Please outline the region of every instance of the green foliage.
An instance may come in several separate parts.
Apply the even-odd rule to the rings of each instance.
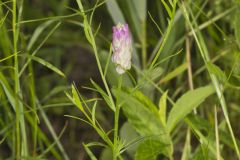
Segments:
[[[171,132],[174,127],[175,127],[179,120],[184,119],[193,109],[197,107],[209,96],[215,92],[213,86],[208,86],[206,87],[202,87],[186,93],[178,99],[176,103],[174,105],[169,114],[167,122],[167,125],[166,125],[169,131]]]
[[[115,0],[111,0],[106,2],[108,10],[109,10],[111,17],[112,15],[112,19],[113,19],[115,24],[120,23],[118,22],[123,23],[125,23],[125,20],[121,11],[116,1]]]
[[[167,92],[168,94],[167,90],[161,97],[159,103],[159,116],[164,126],[166,126],[166,121],[167,117],[166,112],[167,114]]]
[[[168,82],[170,80],[178,76],[187,69],[188,65],[189,64],[185,63],[175,69],[169,73],[162,79],[161,79],[159,83],[161,84],[162,83]]]
[[[139,145],[139,146],[136,152],[135,157],[136,160],[156,160],[159,154],[165,154],[167,156],[169,155],[168,144],[163,143],[163,142],[156,138],[150,138],[145,140]]]
[[[165,134],[163,130],[162,131],[163,127],[161,124],[157,114],[157,108],[153,106],[149,105],[146,104],[147,98],[140,93],[140,92],[134,95],[130,95],[132,94],[128,92],[114,90],[115,96],[118,97],[121,103],[122,108],[125,113],[125,114],[130,122],[140,134],[145,136],[147,135],[164,133]],[[146,101],[145,102],[145,97],[146,99]],[[151,122],[151,123],[148,122],[152,121]]]
[[[210,62],[209,62],[206,64],[208,69],[210,73],[216,75],[216,78],[217,76],[219,80],[224,83],[227,79],[227,78],[225,74],[219,67],[215,65]]]
[[[167,152],[168,153],[164,152],[167,156],[171,156],[172,149],[171,142],[169,135],[158,114],[157,107],[153,104],[152,104],[150,100],[140,92],[138,91],[132,91],[130,90],[129,92],[125,91],[120,91],[114,90],[115,96],[119,98],[119,99],[122,103],[121,105],[126,117],[127,117],[129,122],[135,129],[139,134],[147,138],[148,137],[157,137],[158,139],[161,143],[165,143],[164,147],[166,147]],[[144,148],[143,146],[140,148]]]

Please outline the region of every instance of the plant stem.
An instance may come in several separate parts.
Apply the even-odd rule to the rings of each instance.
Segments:
[[[188,65],[188,79],[189,89],[192,90],[194,89],[193,80],[192,72],[191,61],[190,44],[190,40],[188,35],[186,35],[186,58]],[[187,132],[187,133],[184,147],[183,152],[181,159],[182,160],[190,159],[189,158],[189,156],[191,152],[191,131],[189,126],[188,125]],[[187,34],[189,29],[187,24],[187,22],[185,26],[186,28],[186,32]],[[194,114],[197,114],[196,109],[194,109]]]
[[[16,122],[16,158],[19,159],[22,157],[24,157],[28,156],[28,152],[25,124],[23,108],[23,106],[19,98],[22,98],[22,93],[21,95],[19,76],[18,61],[17,46],[18,36],[19,26],[16,25],[17,17],[17,4],[16,0],[13,0],[12,5],[12,24],[13,36],[14,62],[14,70],[15,90],[15,102]]]
[[[119,114],[120,108],[117,104],[116,106],[116,110],[114,116],[114,138],[113,153],[113,160],[117,160],[118,153],[117,150],[118,136],[118,126]]]
[[[119,117],[120,107],[118,99],[117,98],[116,110],[114,116],[114,138],[113,153],[113,160],[117,160],[118,154],[119,154],[118,151],[118,132],[119,124],[118,126],[119,122]],[[119,92],[121,90],[122,80],[122,76],[121,74],[119,78],[118,88]]]
[[[192,80],[193,78],[192,73],[191,60],[190,45],[190,41],[188,36],[186,36],[186,57],[188,65],[188,79],[189,87],[192,91],[194,89],[193,80]]]
[[[92,46],[95,57],[100,74],[105,87],[107,93],[110,99],[111,104],[114,109],[116,108],[113,98],[108,85],[105,77],[103,71],[98,54],[97,48],[93,32],[92,31],[91,26],[89,24],[87,17],[84,12],[85,12],[82,4],[81,0],[76,0],[80,10],[82,14],[80,15],[83,16],[84,20],[85,33],[86,37],[91,45]],[[116,111],[114,110],[113,110],[114,112]]]
[[[114,142],[112,150],[113,152],[113,160],[116,160],[118,155],[117,147],[118,139],[118,123],[120,107],[114,103],[113,98],[111,94],[110,89],[107,83],[100,61],[98,54],[96,43],[94,37],[94,35],[88,21],[87,17],[84,13],[84,10],[81,0],[76,0],[80,10],[84,19],[85,35],[92,47],[96,60],[99,71],[103,82],[108,95],[110,99],[111,103],[114,113]],[[121,89],[122,77],[122,76],[120,76],[119,86]]]
[[[19,120],[20,119],[19,116],[20,115],[19,108],[17,93],[18,93],[19,84],[17,74],[18,76],[18,62],[17,55],[15,53],[17,53],[16,35],[16,26],[15,28],[16,20],[16,0],[13,0],[12,6],[13,10],[12,21],[13,39],[14,46],[14,66],[15,70],[14,74],[15,82],[15,103],[16,121],[16,158],[19,159],[20,159],[21,147],[20,131]]]
[[[219,160],[221,159],[220,156],[221,158],[220,153],[220,149],[219,138],[218,125],[217,114],[217,110],[215,105],[214,107],[214,112],[215,126],[215,130],[216,144],[216,153],[217,151],[216,156],[217,154],[216,159]]]
[[[141,39],[142,47],[142,65],[144,69],[146,68],[147,58],[147,51],[146,36],[146,22],[142,22],[142,34],[143,34]]]

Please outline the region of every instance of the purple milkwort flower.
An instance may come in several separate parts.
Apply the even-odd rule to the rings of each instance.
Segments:
[[[128,26],[128,24],[124,24],[118,23],[117,25],[113,27],[113,39],[112,43],[113,49],[112,62],[116,64],[116,70],[119,74],[123,74],[125,71],[130,69],[131,67],[131,60],[132,44],[132,40],[130,32]]]

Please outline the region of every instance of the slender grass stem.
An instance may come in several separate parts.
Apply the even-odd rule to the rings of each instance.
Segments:
[[[12,5],[12,11],[13,9],[12,16],[12,22],[13,40],[13,49],[15,54],[14,55],[14,83],[15,97],[16,123],[16,158],[19,159],[20,159],[21,156],[26,156],[26,142],[25,135],[22,135],[25,131],[23,131],[25,129],[24,124],[24,119],[21,114],[23,110],[21,105],[20,104],[19,100],[20,90],[20,83],[18,77],[18,57],[16,53],[17,53],[17,38],[18,40],[17,33],[17,28],[16,24],[17,14],[17,4],[16,0],[13,0]],[[24,127],[20,128],[20,125]],[[22,141],[21,138],[22,136],[23,136]],[[23,144],[22,142],[23,139]],[[20,133],[22,132],[22,134]]]
[[[25,123],[23,111],[23,106],[19,99],[19,98],[23,98],[22,97],[20,86],[20,81],[18,77],[19,73],[19,71],[18,66],[19,68],[18,60],[18,56],[17,51],[18,53],[17,44],[18,38],[19,26],[15,25],[17,24],[17,4],[16,0],[13,0],[12,4],[12,8],[13,12],[12,13],[12,23],[13,39],[14,59],[14,71],[15,91],[15,100],[16,120],[16,158],[19,159],[21,158],[19,157],[24,157],[28,156],[27,142],[26,133]]]
[[[189,156],[191,152],[191,131],[189,126],[187,129],[187,133],[185,143],[183,150],[183,154],[182,155],[181,160],[188,160],[189,158]]]
[[[44,121],[52,136],[56,142],[56,144],[58,147],[63,156],[63,159],[65,160],[69,160],[68,156],[65,151],[55,131],[53,127],[46,114],[42,108],[42,107],[38,102],[39,107],[39,111],[41,115],[42,116]]]
[[[190,43],[190,39],[188,35],[186,37],[186,56],[188,67],[188,82],[190,90],[193,90],[194,89],[193,80],[192,72],[191,61]],[[186,139],[184,147],[182,156],[181,160],[189,159],[189,155],[191,152],[191,131],[189,126],[188,125]],[[186,23],[185,28],[186,26],[186,32],[188,32],[188,27]],[[194,109],[194,113],[196,114],[197,113],[196,109]]]
[[[14,54],[14,69],[15,87],[15,93],[16,93],[15,97],[15,101],[16,117],[16,158],[19,159],[20,159],[21,147],[21,141],[20,137],[21,137],[19,121],[20,121],[20,117],[19,104],[17,93],[19,92],[19,88],[18,73],[18,57]],[[16,28],[15,23],[16,25],[16,0],[13,0],[12,6],[13,10],[12,21],[13,41],[14,45],[14,53],[16,53],[17,51]]]
[[[188,36],[186,36],[186,57],[188,65],[188,79],[189,87],[192,91],[194,88],[193,81],[192,70],[191,63],[192,65],[191,60],[190,45],[190,40]]]
[[[142,32],[143,34],[141,39],[142,47],[142,62],[143,68],[146,68],[147,60],[147,46],[146,42],[147,44],[146,39],[146,22],[142,22]]]
[[[216,106],[214,106],[214,110],[215,124],[215,130],[216,144],[216,151],[217,151],[216,155],[217,155],[216,159],[219,160],[221,159],[220,156],[221,158],[220,151],[219,137],[218,126],[218,121],[217,114],[217,110]]]
[[[38,126],[37,126],[38,124],[37,109],[35,101],[35,86],[34,75],[33,71],[32,62],[30,62],[28,69],[29,69],[29,73],[31,74],[30,80],[29,91],[30,89],[30,94],[31,104],[33,111],[33,124],[34,122],[33,129],[33,149],[32,153],[33,151],[33,156],[37,155],[36,154],[37,146],[37,137],[38,133],[37,130]]]

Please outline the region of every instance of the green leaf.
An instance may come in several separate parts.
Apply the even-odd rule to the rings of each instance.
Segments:
[[[155,68],[151,68],[147,70],[144,70],[144,77],[142,78],[146,79],[146,77],[147,77],[154,81],[155,80],[156,80],[161,76],[163,72],[163,68],[159,67],[153,67]]]
[[[146,13],[147,5],[146,0],[139,0],[135,1],[137,0],[132,0],[133,4],[133,5],[135,8],[138,16],[140,20],[140,21],[144,22],[146,19],[146,15],[147,11]]]
[[[136,0],[126,0],[122,2],[124,6],[124,8],[127,8],[123,11],[128,15],[129,15],[128,18],[128,23],[129,23],[131,28],[132,28],[131,30],[133,33],[134,36],[136,34],[139,40],[141,41],[143,37],[143,33],[144,33],[142,29],[143,29],[143,25],[145,22],[140,20],[139,14],[137,13],[141,11],[137,11],[138,9],[135,5],[134,1]],[[139,2],[138,0],[137,3]]]
[[[153,99],[154,95],[154,89],[155,89],[153,85],[149,82],[149,79],[154,82],[154,81],[158,81],[160,76],[162,75],[163,71],[163,69],[159,67],[154,67],[143,71],[143,75],[139,80],[139,84],[141,87],[141,91],[151,99]]]
[[[84,22],[83,20],[84,24],[83,22],[84,26],[83,29],[84,27],[84,32],[87,39],[90,44],[92,44],[92,38],[89,30],[89,26],[88,21],[86,16],[84,16]]]
[[[141,92],[139,91],[134,91],[132,94],[134,97],[146,107],[150,109],[152,112],[153,113],[157,114],[158,110],[157,111],[157,106],[146,96]]]
[[[112,150],[109,148],[104,148],[100,156],[99,160],[109,160],[113,159],[112,156]]]
[[[162,79],[161,79],[159,83],[161,84],[162,83],[168,82],[170,80],[176,77],[187,69],[188,65],[189,64],[185,63],[183,64],[172,71],[168,74]]]
[[[166,144],[162,142],[156,138],[150,138],[141,143],[138,148],[135,155],[135,160],[156,160],[158,155],[160,154],[164,154],[166,156],[170,155],[169,154],[167,149],[170,144]]]
[[[141,102],[134,98],[129,96],[129,95],[124,93],[120,93],[119,95],[121,100],[126,100],[125,103],[125,105],[123,105],[123,110],[129,121],[141,135],[148,136],[146,135],[162,134],[167,134],[165,133],[164,133],[164,129],[159,119],[150,109],[145,106]]]
[[[214,64],[210,62],[207,62],[206,64],[207,68],[210,73],[215,75],[215,77],[216,75],[218,79],[222,82],[226,81],[227,78],[225,74],[219,67]]]
[[[124,91],[116,90],[114,88],[113,92],[114,94],[119,100],[122,104],[121,106],[129,122],[138,133],[143,136],[157,137],[161,142],[167,144],[171,144],[171,140],[168,133],[167,132],[160,119],[158,113],[156,106],[152,106],[152,101],[150,104],[150,100],[140,92],[138,91],[137,93]],[[169,156],[170,156],[172,152],[172,150],[171,145],[168,146]]]
[[[164,1],[166,0],[161,0],[161,1],[163,4],[170,18],[172,17],[172,12],[170,8],[166,2]]]
[[[96,89],[100,94],[108,105],[114,112],[115,110],[115,109],[111,102],[110,98],[109,97],[105,91],[92,80],[91,81],[91,82]]]
[[[125,142],[127,146],[125,148],[127,152],[132,157],[136,151],[139,143],[138,142],[140,139],[140,135],[136,132],[132,126],[132,125],[127,122],[125,122],[122,126],[120,130],[120,138]]]
[[[8,99],[8,100],[12,106],[15,111],[15,105],[14,92],[11,88],[11,87],[8,80],[6,78],[1,72],[0,75],[0,83]]]
[[[88,145],[83,144],[84,148],[86,151],[91,160],[97,160],[97,159],[90,149],[89,149]]]
[[[72,86],[72,92],[73,98],[72,99],[74,103],[80,110],[80,111],[84,112],[84,109],[81,102],[79,98],[78,92],[75,86],[73,84]]]
[[[107,8],[115,24],[118,24],[119,22],[121,23],[125,23],[125,20],[123,15],[116,1],[117,0],[108,0],[107,2],[106,0]]]
[[[96,100],[93,106],[92,111],[91,110],[93,124],[95,125],[96,117],[95,118],[96,112],[97,102]]]
[[[159,116],[164,126],[166,126],[166,116],[167,102],[167,95],[168,91],[166,91],[161,97],[159,103]]]
[[[50,31],[44,38],[42,42],[38,45],[32,53],[30,57],[29,55],[29,58],[25,64],[24,64],[19,73],[19,78],[23,73],[25,69],[26,69],[32,58],[33,57],[37,54],[40,49],[48,39],[56,30],[61,24],[61,22],[58,22]],[[41,59],[40,62],[42,62]],[[43,61],[44,63],[44,60]],[[51,64],[50,65],[51,67]]]
[[[35,56],[31,56],[29,55],[30,58],[35,61],[45,66],[53,71],[63,77],[65,77],[64,73],[56,67],[50,63],[46,61],[45,60]]]
[[[171,132],[172,130],[180,120],[184,119],[193,109],[197,107],[209,96],[215,92],[214,88],[210,85],[210,86],[203,87],[190,91],[189,91],[186,93],[181,97],[180,97],[174,105],[169,114],[167,125],[168,131]]]
[[[49,26],[54,22],[56,21],[54,20],[49,20],[45,22],[37,27],[34,32],[28,44],[27,49],[27,50],[31,50],[31,49],[35,43],[38,39],[39,37],[45,29]]]
[[[167,134],[162,132],[164,132],[164,128],[158,116],[157,117],[157,112],[153,113],[152,109],[144,102],[140,101],[144,98],[139,98],[134,97],[131,93],[120,91],[114,89],[113,92],[116,97],[118,97],[120,102],[122,102],[122,108],[125,114],[129,121],[140,134],[144,136],[151,135],[162,134]],[[143,100],[146,101],[148,100]]]

